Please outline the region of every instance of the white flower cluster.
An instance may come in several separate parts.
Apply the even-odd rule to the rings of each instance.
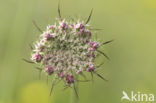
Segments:
[[[91,39],[92,34],[90,30],[89,31],[89,26],[84,24],[83,22],[79,22],[73,23],[64,20],[62,21],[58,21],[55,25],[51,25],[47,26],[47,28],[39,38],[39,40],[35,43],[35,47],[33,50],[31,59],[37,64],[40,64],[48,74],[49,75],[53,75],[51,74],[56,73],[61,79],[65,78],[67,83],[74,83],[74,75],[78,75],[84,72],[85,71],[90,72],[94,71],[95,67],[94,64],[95,54],[94,54],[99,45],[98,44],[97,42],[92,42]]]

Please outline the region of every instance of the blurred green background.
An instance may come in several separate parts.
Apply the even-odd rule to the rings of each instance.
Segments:
[[[124,90],[128,92],[133,91],[139,91],[143,93],[151,93],[156,94],[156,47],[156,0],[61,0],[61,9],[63,17],[72,16],[80,16],[84,18],[87,18],[91,9],[94,8],[94,12],[91,21],[91,25],[97,28],[101,28],[105,30],[98,32],[98,37],[104,41],[114,39],[115,41],[109,45],[105,45],[103,49],[111,59],[110,61],[105,59],[105,64],[101,67],[102,69],[99,73],[101,74],[109,80],[109,82],[103,82],[102,80],[95,76],[94,83],[79,83],[79,89],[80,103],[121,103],[122,91]],[[60,83],[55,89],[53,95],[49,98],[49,93],[51,85],[51,80],[47,86],[46,82],[46,78],[43,72],[42,76],[42,80],[38,80],[38,71],[34,69],[34,66],[26,63],[21,60],[23,58],[29,59],[30,55],[30,50],[28,45],[34,41],[39,34],[39,33],[32,23],[32,20],[35,20],[39,26],[43,29],[49,24],[53,24],[55,21],[55,17],[57,17],[57,10],[58,0],[0,0],[0,103],[68,103],[72,102],[71,98],[74,97],[70,94],[71,90],[62,91],[62,87]],[[99,59],[99,63],[102,61]]]

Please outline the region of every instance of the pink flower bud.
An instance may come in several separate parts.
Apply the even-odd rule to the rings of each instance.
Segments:
[[[85,28],[84,24],[80,23],[76,25],[76,29],[82,33],[86,32],[85,31]]]
[[[48,33],[44,34],[45,39],[49,41],[50,40],[53,38],[52,34]]]
[[[48,66],[46,67],[46,71],[50,76],[54,71],[54,67],[52,66]]]
[[[88,72],[90,72],[94,71],[95,68],[94,65],[91,65],[89,69],[88,68]]]
[[[85,28],[84,24],[80,23],[76,25],[76,29],[85,29]]]
[[[89,43],[92,48],[93,49],[97,49],[99,45],[98,44],[97,42],[89,42]]]
[[[74,76],[72,74],[68,74],[66,77],[66,78],[67,83],[71,84],[69,83],[74,83]]]
[[[44,58],[43,57],[41,54],[37,53],[32,55],[32,60],[33,60],[37,62],[42,62],[40,61]]]
[[[60,25],[61,28],[66,30],[67,28],[68,30],[68,26],[65,22],[61,22]]]
[[[92,47],[94,43],[95,42],[89,42],[90,46]]]
[[[93,45],[93,46],[95,49],[98,48],[99,44],[98,46],[98,43],[95,42]]]
[[[54,27],[55,26],[51,25],[50,24],[49,29],[54,29]]]

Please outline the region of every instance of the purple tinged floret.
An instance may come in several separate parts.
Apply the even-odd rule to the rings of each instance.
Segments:
[[[99,44],[95,42],[93,45],[93,48],[97,49],[99,45],[97,45]]]
[[[32,55],[32,60],[34,60],[36,62],[42,62],[40,61],[44,58],[43,57],[41,54],[37,53]]]
[[[74,83],[74,76],[72,74],[68,74],[66,77],[66,80],[68,84]]]
[[[69,28],[68,27],[67,23],[63,22],[61,22],[60,25],[61,29],[65,30]]]
[[[76,25],[76,29],[85,29],[85,28],[84,24],[80,23]]]
[[[94,65],[91,65],[88,70],[88,72],[90,72],[94,71],[95,68]]]
[[[44,36],[47,41],[51,40],[53,37],[54,36],[50,33],[45,33]]]
[[[91,47],[91,51],[95,51],[99,46],[100,45],[96,42],[89,42],[89,43]]]
[[[54,29],[55,28],[52,24],[51,26],[50,24],[49,29]]]
[[[75,28],[81,32],[84,33],[85,31],[85,25],[81,23],[77,24]]]
[[[95,49],[99,47],[97,46],[99,46],[97,42],[91,42],[89,43],[91,47],[95,48]]]
[[[46,68],[46,72],[49,74],[47,75],[51,75],[54,71],[54,67],[52,66],[47,66]]]

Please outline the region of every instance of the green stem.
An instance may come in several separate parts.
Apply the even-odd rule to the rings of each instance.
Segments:
[[[75,82],[73,85],[73,89],[71,89],[71,103],[78,103],[79,102],[78,91],[78,82]],[[78,78],[77,76],[76,79]],[[75,89],[75,90],[74,91],[74,89]]]

